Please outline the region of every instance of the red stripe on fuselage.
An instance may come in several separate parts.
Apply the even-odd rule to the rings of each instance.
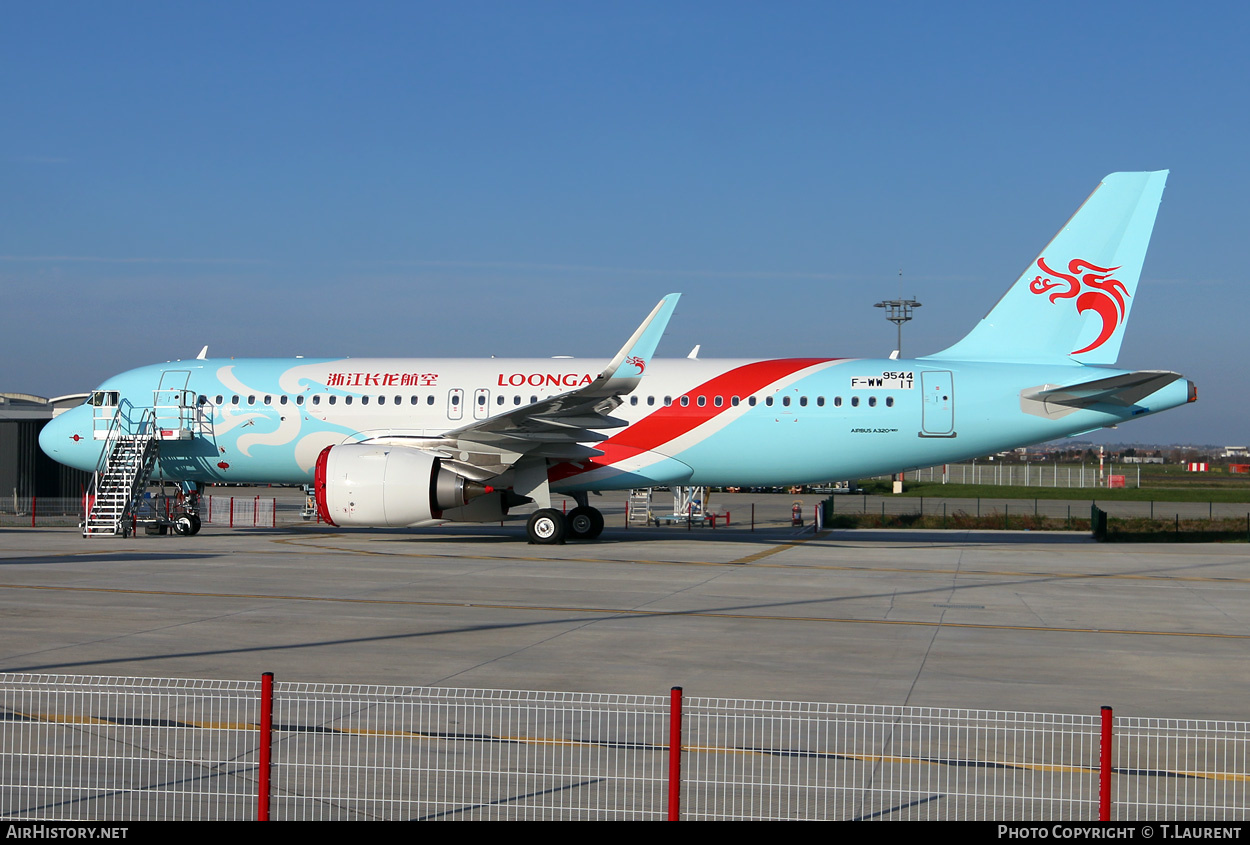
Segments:
[[[732,409],[731,397],[738,396],[742,401],[773,383],[806,368],[839,359],[815,358],[762,360],[730,370],[682,394],[690,400],[688,405],[681,406],[681,396],[675,397],[671,405],[660,408],[597,446],[605,454],[582,462],[580,467],[567,462],[550,467],[548,480],[556,481],[608,466],[642,452],[661,451],[660,447],[682,436],[719,415]],[[720,407],[714,407],[715,396],[721,396],[725,403]],[[706,405],[698,406],[698,397],[706,397]]]

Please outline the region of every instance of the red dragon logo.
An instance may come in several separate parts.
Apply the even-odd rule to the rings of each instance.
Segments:
[[[1085,347],[1069,354],[1077,355],[1096,349],[1105,343],[1114,333],[1125,317],[1126,309],[1125,298],[1130,296],[1123,283],[1110,276],[1121,267],[1106,268],[1100,267],[1082,259],[1072,259],[1068,265],[1069,273],[1062,273],[1049,268],[1043,256],[1037,260],[1037,265],[1047,276],[1056,277],[1063,281],[1058,281],[1039,275],[1030,283],[1029,290],[1035,294],[1044,294],[1067,283],[1067,289],[1049,294],[1051,304],[1060,299],[1076,298],[1075,306],[1079,314],[1092,310],[1100,316],[1102,321],[1101,331],[1095,340]],[[1081,293],[1082,283],[1087,288]]]
[[[641,375],[645,370],[646,363],[645,360],[638,356],[630,356],[625,359],[624,363],[634,366],[638,369],[638,374]]]

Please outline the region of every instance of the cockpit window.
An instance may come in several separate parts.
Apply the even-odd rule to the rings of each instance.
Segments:
[[[87,404],[97,407],[116,407],[119,403],[120,395],[118,391],[94,391],[90,396]]]

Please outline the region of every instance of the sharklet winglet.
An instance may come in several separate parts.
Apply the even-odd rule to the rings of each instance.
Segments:
[[[665,330],[680,297],[681,293],[672,293],[661,299],[592,384],[584,391],[591,395],[603,392],[620,394],[631,391],[646,369]],[[637,369],[628,375],[617,375],[622,366]]]

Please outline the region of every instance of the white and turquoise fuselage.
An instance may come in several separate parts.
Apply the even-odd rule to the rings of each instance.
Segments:
[[[610,414],[629,425],[603,431],[606,441],[589,444],[604,454],[580,461],[550,462],[549,477],[552,491],[606,490],[668,485],[782,485],[862,477],[955,461],[1103,427],[1184,404],[1191,399],[1193,386],[1181,378],[1129,405],[1107,403],[1046,415],[1021,397],[1044,386],[1073,385],[1127,372],[1079,365],[968,362],[944,359],[875,359],[651,360],[637,387]],[[161,441],[156,477],[187,482],[311,483],[317,457],[325,447],[388,438],[412,438],[414,445],[513,408],[588,385],[608,362],[588,359],[300,359],[201,359],[148,366],[122,373],[100,384],[91,402],[57,416],[42,432],[40,446],[57,461],[89,471],[97,468],[104,445],[101,420],[118,412],[125,424],[155,405],[161,427],[159,391],[187,391],[187,437]]]

